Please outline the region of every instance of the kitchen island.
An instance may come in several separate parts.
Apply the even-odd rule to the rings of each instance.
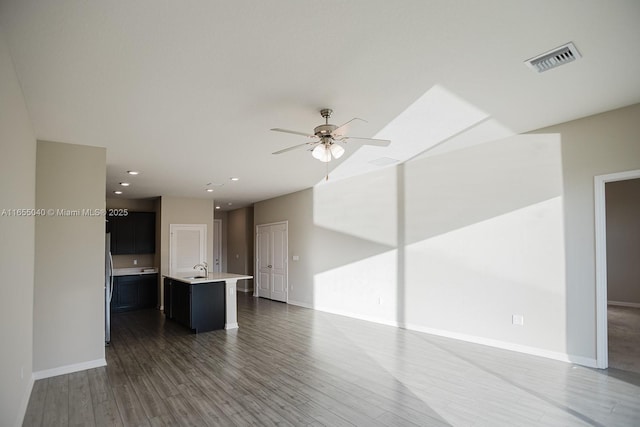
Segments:
[[[205,276],[192,273],[189,274],[164,275],[164,308],[165,316],[186,326],[196,333],[220,329],[238,329],[237,316],[237,308],[236,285],[238,280],[250,279],[254,276],[226,273],[209,273]]]

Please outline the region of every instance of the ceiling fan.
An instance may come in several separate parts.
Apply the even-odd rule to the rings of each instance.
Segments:
[[[270,129],[274,131],[288,133],[313,138],[314,140],[277,151],[271,154],[279,154],[307,146],[312,152],[312,156],[322,162],[329,162],[333,158],[338,159],[344,154],[345,150],[339,143],[345,143],[351,139],[363,140],[365,145],[383,146],[388,146],[391,141],[387,140],[359,137],[347,136],[342,133],[347,125],[355,120],[365,120],[358,118],[354,118],[339,126],[331,124],[328,121],[333,111],[330,109],[323,109],[320,112],[321,116],[325,119],[325,123],[315,127],[312,134],[284,129],[278,128]]]

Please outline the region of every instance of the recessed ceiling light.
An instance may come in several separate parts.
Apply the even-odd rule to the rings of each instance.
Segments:
[[[130,183],[126,182],[121,182],[118,184],[124,187],[126,187],[130,186]]]
[[[220,206],[216,206],[215,209],[220,209]]]
[[[122,193],[124,192],[118,190],[114,191],[114,194],[121,195],[119,194],[124,194]]]
[[[232,203],[230,202],[229,201],[228,206],[232,206]]]
[[[126,172],[129,174],[132,175],[137,175],[141,172],[133,170],[130,170]]]
[[[205,190],[208,192],[213,192],[214,190],[210,188]]]
[[[231,177],[230,180],[233,181],[239,181],[239,178],[235,177]]]

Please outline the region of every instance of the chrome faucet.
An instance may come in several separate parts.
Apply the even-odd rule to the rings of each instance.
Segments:
[[[204,262],[197,264],[192,268],[194,269],[201,268],[204,270],[204,274],[207,278],[208,276],[208,266],[207,262],[202,261]]]

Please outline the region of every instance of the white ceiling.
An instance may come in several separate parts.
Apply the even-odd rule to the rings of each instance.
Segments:
[[[479,139],[486,129],[499,129],[496,135],[523,132],[640,102],[640,1],[562,0],[502,1],[274,0],[268,1],[160,0],[0,0],[0,29],[8,43],[38,139],[107,147],[107,196],[125,179],[133,183],[121,197],[142,198],[164,195],[211,198],[233,208],[312,186],[323,178],[327,169],[304,149],[273,156],[271,152],[306,141],[301,137],[268,131],[275,126],[308,132],[323,121],[318,111],[325,106],[334,110],[332,122],[339,125],[355,116],[368,119],[351,127],[351,135],[392,137],[389,149],[348,147],[342,169],[359,158],[409,157],[478,123],[479,127],[464,138]],[[572,40],[584,58],[539,75],[522,62]],[[126,177],[125,170],[142,170],[140,177]],[[206,183],[224,184],[206,194]]]

